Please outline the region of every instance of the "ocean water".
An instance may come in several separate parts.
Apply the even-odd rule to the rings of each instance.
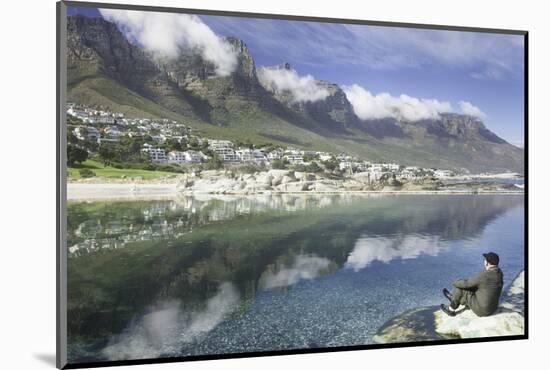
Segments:
[[[226,196],[185,197],[160,201],[92,202],[69,203],[68,211],[68,341],[70,362],[83,362],[343,346],[370,344],[377,329],[392,317],[411,308],[442,303],[441,288],[449,287],[454,279],[474,274],[483,268],[482,252],[493,251],[499,254],[507,285],[524,267],[524,195],[303,195],[242,197]]]

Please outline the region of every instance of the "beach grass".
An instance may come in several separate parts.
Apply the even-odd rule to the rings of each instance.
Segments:
[[[161,171],[156,171],[137,169],[122,169],[106,166],[100,162],[91,159],[90,158],[77,166],[67,168],[69,178],[83,178],[80,174],[80,169],[88,169],[94,172],[96,177],[117,178],[121,178],[140,177],[144,179],[153,179],[163,177],[173,177],[177,175],[171,172]]]

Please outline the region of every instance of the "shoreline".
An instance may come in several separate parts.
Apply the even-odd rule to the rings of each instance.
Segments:
[[[177,182],[165,182],[160,181],[156,182],[67,182],[67,201],[76,201],[111,200],[122,199],[130,200],[149,199],[168,199],[180,196],[211,195],[240,196],[303,195],[340,195],[344,194],[363,195],[524,195],[524,191],[492,190],[371,190],[346,190],[314,191],[310,190],[302,191],[263,190],[253,191],[208,191],[186,190],[180,189]]]

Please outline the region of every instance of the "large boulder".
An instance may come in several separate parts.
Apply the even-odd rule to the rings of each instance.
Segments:
[[[341,185],[334,181],[323,180],[319,180],[312,183],[311,186],[312,190],[319,192],[333,192],[337,191],[341,189]]]
[[[256,179],[257,183],[261,183],[267,186],[271,186],[272,180],[273,180],[273,176],[266,172],[262,172]]]
[[[365,185],[365,184],[356,180],[352,179],[345,180],[342,184],[345,189],[351,191],[359,191],[364,189]]]
[[[268,171],[268,173],[271,177],[271,186],[277,186],[281,184],[283,177],[288,175],[290,171],[286,170],[278,169],[273,169]]]
[[[352,176],[353,180],[365,184],[369,184],[371,181],[371,176],[369,172],[359,172],[357,173],[356,173]]]
[[[315,175],[311,173],[295,171],[294,173],[294,177],[299,181],[310,181],[315,180],[316,176]]]
[[[306,183],[299,182],[293,181],[295,182],[291,182],[280,184],[282,185],[277,186],[275,190],[283,192],[299,192],[306,191],[309,189],[309,185]]]
[[[297,181],[296,180],[292,175],[292,177],[288,175],[287,175],[283,176],[283,177],[281,181],[281,184],[285,184],[293,182]]]

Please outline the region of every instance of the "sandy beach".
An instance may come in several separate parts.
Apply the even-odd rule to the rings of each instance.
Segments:
[[[177,195],[176,183],[150,183],[146,184],[124,183],[67,183],[67,198],[69,201],[84,200],[108,200],[123,199],[127,200],[132,199],[156,199],[171,198]]]

